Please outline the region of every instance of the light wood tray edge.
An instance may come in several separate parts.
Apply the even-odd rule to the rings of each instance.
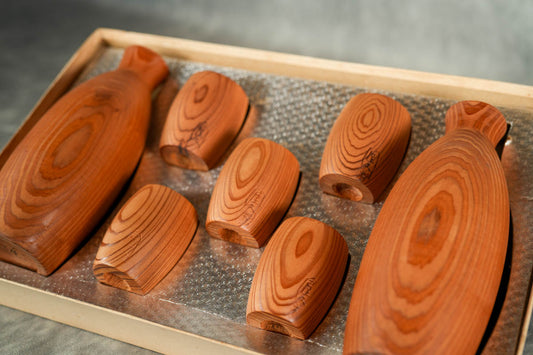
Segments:
[[[166,354],[187,354],[194,353],[217,354],[258,354],[251,351],[228,344],[162,325],[140,318],[38,289],[0,278],[0,304],[6,306],[78,328],[148,349]]]
[[[439,74],[330,60],[217,44],[102,28],[97,31],[107,44],[116,47],[125,47],[133,43],[144,45],[153,49],[161,54],[188,60],[273,74],[385,90],[401,93],[447,98],[453,100],[482,100],[494,105],[533,111],[533,86],[522,85],[467,77]]]

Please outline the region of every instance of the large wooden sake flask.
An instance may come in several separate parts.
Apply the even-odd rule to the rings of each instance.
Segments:
[[[506,120],[496,108],[482,102],[466,101],[452,105],[446,116],[446,134],[418,156],[401,176],[390,193],[378,217],[365,250],[354,288],[345,331],[344,353],[417,354],[476,354],[490,317],[497,295],[503,270],[509,233],[509,203],[507,187],[502,165],[494,148],[506,131]]]
[[[133,46],[126,49],[122,60],[117,70],[102,74],[74,88],[58,100],[41,118],[13,151],[0,172],[0,259],[34,270],[43,275],[48,275],[58,267],[96,226],[111,205],[134,170],[143,150],[149,122],[152,90],[169,73],[166,64],[159,55],[143,47]]]
[[[253,137],[243,140],[231,154],[222,169],[213,190],[206,218],[206,230],[213,237],[230,241],[239,244],[258,248],[262,246],[272,234],[288,209],[295,194],[298,185],[300,170],[299,162],[291,152],[279,144],[266,139]]]
[[[262,255],[253,280],[249,296],[247,310],[247,323],[256,327],[288,335],[300,339],[308,338],[326,314],[334,300],[342,282],[348,259],[348,248],[342,236],[333,228],[317,220],[305,217],[293,217],[284,221],[275,232]]]
[[[374,203],[392,179],[399,167],[406,150],[411,130],[411,119],[407,110],[397,101],[384,95],[368,93],[363,93],[355,96],[348,102],[335,122],[331,130],[323,154],[319,174],[319,183],[322,190],[326,193],[351,200],[369,203]]]
[[[184,197],[170,188],[155,184],[149,184],[138,190],[123,206],[114,218],[105,235],[98,250],[93,266],[95,277],[102,283],[142,295],[147,293],[163,279],[185,253],[195,233],[198,223],[196,211],[190,202]]]
[[[236,137],[244,124],[249,108],[249,101],[245,92],[236,82],[221,74],[210,71],[203,71],[194,74],[189,78],[177,95],[168,113],[167,119],[160,139],[160,153],[167,163],[188,169],[206,171],[214,167],[219,161]]]

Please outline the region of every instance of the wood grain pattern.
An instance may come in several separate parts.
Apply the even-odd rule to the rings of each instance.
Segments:
[[[292,153],[282,146],[269,140],[260,138],[247,138],[240,143],[231,154],[221,171],[213,191],[207,215],[206,228],[211,236],[251,247],[261,247],[271,235],[289,207],[297,188],[300,170],[299,163]]]
[[[96,225],[106,212],[135,168],[144,147],[150,112],[151,91],[167,75],[168,70],[162,58],[146,48],[135,46],[127,48],[117,70],[103,74],[78,86],[66,94],[51,107],[19,143],[7,160],[0,173],[0,259],[34,270],[47,276],[63,262]]]
[[[357,95],[350,100],[340,114],[331,130],[323,153],[319,175],[319,183],[322,191],[329,194],[356,201],[371,203],[375,202],[391,180],[399,167],[406,150],[411,130],[411,119],[407,110],[398,102],[384,95],[366,93]]]
[[[504,264],[509,233],[509,201],[507,187],[501,163],[493,146],[505,133],[506,121],[496,108],[482,102],[464,101],[456,104],[449,109],[446,118],[447,133],[416,158],[402,175],[389,195],[378,217],[364,253],[354,289],[345,331],[344,353],[423,354],[474,354],[479,346],[496,299]]]
[[[194,74],[190,77],[178,94],[170,109],[162,134],[160,144],[160,151],[163,157],[168,163],[188,169],[207,171],[215,166],[236,137],[244,123],[249,106],[249,100],[242,88],[232,80],[221,74],[210,71],[205,71]]]
[[[106,233],[98,250],[93,267],[94,273],[99,282],[140,294],[147,294],[172,269],[186,251],[194,236],[198,223],[196,210],[186,198],[171,189],[161,185],[149,184],[137,191],[123,206],[113,220]]]
[[[333,302],[342,282],[348,259],[348,248],[343,238],[336,230],[321,222],[307,217],[293,217],[284,221],[276,231],[262,255],[253,280],[249,296],[247,310],[247,323],[253,326],[303,339],[308,338],[326,314]]]

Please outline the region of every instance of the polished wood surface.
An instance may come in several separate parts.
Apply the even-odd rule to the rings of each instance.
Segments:
[[[249,296],[247,310],[247,323],[253,326],[303,339],[307,339],[319,324],[332,304],[341,285],[348,261],[348,250],[345,240],[336,230],[317,220],[305,217],[293,217],[284,221],[275,232],[262,255],[253,280]]]
[[[411,119],[409,113],[400,103],[389,97],[378,94],[365,93],[356,95],[346,105],[339,116],[330,132],[323,154],[319,174],[319,183],[322,191],[329,194],[356,201],[371,203],[375,202],[394,176],[401,162],[406,150],[411,130]]]
[[[0,172],[0,259],[34,270],[47,276],[58,267],[93,229],[105,214],[135,168],[143,150],[149,121],[152,89],[168,74],[167,66],[160,56],[144,47],[132,46],[127,49],[117,70],[103,74],[80,85],[68,92],[51,107],[13,150]]]
[[[354,288],[345,331],[344,353],[421,354],[474,354],[478,349],[494,305],[502,274],[509,235],[509,199],[503,168],[494,147],[506,132],[506,120],[497,109],[483,102],[463,101],[451,107],[446,116],[446,135],[435,142],[410,164],[390,193],[378,217],[365,250]]]
[[[186,198],[169,188],[161,185],[149,184],[137,191],[123,206],[114,218],[105,235],[97,252],[93,267],[95,277],[102,283],[139,294],[147,294],[172,269],[186,251],[194,236],[198,223],[196,210]]]
[[[164,159],[170,164],[189,169],[206,171],[214,167],[219,161],[236,137],[244,123],[249,106],[249,100],[242,88],[231,79],[221,74],[210,71],[203,71],[192,75],[181,89],[171,107],[162,134],[160,144],[160,151]]]
[[[279,144],[263,138],[247,138],[238,145],[228,159],[223,167],[213,190],[207,215],[206,228],[211,236],[251,247],[261,247],[272,234],[286,212],[296,192],[299,178],[300,166],[295,156],[288,150]]]

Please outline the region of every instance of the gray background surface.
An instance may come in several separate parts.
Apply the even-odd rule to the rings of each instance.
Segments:
[[[0,146],[4,146],[62,67],[89,34],[98,27],[108,27],[255,48],[354,62],[482,78],[533,85],[533,0],[491,0],[405,1],[399,2],[375,0],[355,1],[340,0],[320,1],[197,1],[120,1],[116,0],[40,1],[19,0],[0,2]],[[0,352],[9,354],[26,353],[150,353],[145,350],[0,306]],[[529,339],[525,353],[533,354],[533,342]]]

